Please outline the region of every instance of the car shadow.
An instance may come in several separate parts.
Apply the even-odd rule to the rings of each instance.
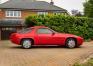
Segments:
[[[8,48],[15,49],[21,49],[23,47],[19,46],[13,46]]]
[[[69,49],[69,48],[62,46],[33,46],[29,49],[50,49],[48,48],[53,49],[58,48]],[[14,49],[25,49],[20,46],[13,46],[9,48]],[[78,47],[76,48],[86,48],[82,46]]]

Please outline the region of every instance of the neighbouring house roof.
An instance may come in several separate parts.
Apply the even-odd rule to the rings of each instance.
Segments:
[[[44,1],[38,1],[24,0],[11,0],[9,1],[8,1],[2,4],[0,4],[0,8],[7,9],[32,9],[36,10],[34,9],[40,10],[38,9],[44,10],[48,10],[57,11],[61,11],[66,12],[68,11],[64,9],[57,6],[56,6]]]
[[[22,26],[26,26],[24,25],[22,20],[0,20],[0,27],[7,27],[5,26],[10,27]]]

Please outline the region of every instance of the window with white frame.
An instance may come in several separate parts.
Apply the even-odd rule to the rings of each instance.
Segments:
[[[38,15],[47,15],[49,13],[47,12],[38,12]]]
[[[6,17],[21,17],[21,11],[6,11]]]

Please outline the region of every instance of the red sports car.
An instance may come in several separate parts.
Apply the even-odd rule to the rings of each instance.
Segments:
[[[77,47],[81,45],[82,45],[83,41],[83,38],[80,37],[75,35],[62,33],[55,32],[55,31],[47,27],[43,26],[34,26],[36,27],[27,28],[20,31],[16,33],[11,34],[10,38],[11,42],[16,43],[14,44],[20,45],[24,48],[27,49],[32,47],[33,46],[65,46],[69,48],[72,48]]]

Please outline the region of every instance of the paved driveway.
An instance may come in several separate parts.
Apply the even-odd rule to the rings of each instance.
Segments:
[[[72,49],[68,49],[63,47],[64,48],[60,47],[59,48],[57,47],[48,47],[50,48],[44,47],[45,48],[39,47],[41,48],[35,47],[31,49],[23,49],[19,46],[17,46],[8,41],[0,41],[0,66],[70,66],[75,62],[79,61],[81,58],[82,60],[87,57],[92,53],[93,53],[93,42],[85,42],[84,45],[83,45],[79,48]]]

